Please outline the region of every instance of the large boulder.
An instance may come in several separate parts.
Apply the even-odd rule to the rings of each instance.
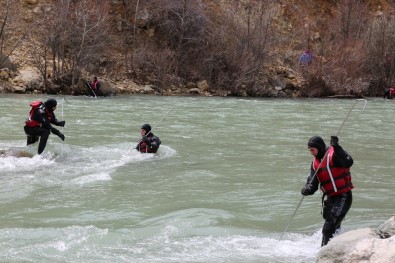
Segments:
[[[376,232],[380,237],[384,238],[388,238],[394,236],[395,236],[395,216],[391,217],[391,218],[381,225],[379,227]]]
[[[116,91],[114,87],[109,82],[105,81],[100,81],[100,88],[101,94],[99,94],[103,96],[116,95]]]
[[[26,68],[21,68],[18,75],[13,79],[12,80],[13,87],[11,91],[9,92],[20,93],[25,93],[26,91],[31,92],[35,90],[39,89],[40,86],[42,81],[42,78],[39,72],[35,69],[31,67],[24,67]]]
[[[75,95],[85,95],[92,96],[93,94],[90,88],[87,84],[89,81],[83,78],[79,79],[79,80],[77,84],[71,92]],[[100,80],[100,92],[96,93],[94,93],[98,96],[103,96],[116,95],[116,91],[114,87],[108,82],[106,81]]]
[[[316,263],[330,263],[337,262],[358,263],[362,262],[367,263],[391,263],[395,262],[395,236],[394,234],[395,218],[393,217],[387,221],[376,230],[369,228],[358,229],[350,231],[338,236],[336,236],[325,246],[321,249],[317,257]]]
[[[0,68],[2,69],[6,68],[11,71],[17,71],[18,69],[18,65],[14,63],[10,60],[10,58],[0,54]]]
[[[10,73],[9,75],[9,69],[7,68],[2,68],[4,69],[0,69],[0,79],[7,81],[8,81]]]
[[[77,85],[74,86],[74,88],[72,88],[72,94],[75,95],[85,95],[89,96],[92,95],[91,91],[90,91],[88,86],[87,85],[87,80],[83,78],[82,78],[78,81]]]

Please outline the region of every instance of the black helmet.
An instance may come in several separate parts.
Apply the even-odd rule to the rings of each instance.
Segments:
[[[151,130],[151,126],[149,124],[145,124],[141,126],[141,130],[142,129],[146,131],[146,134],[150,132]]]
[[[321,158],[320,159],[325,156],[326,146],[324,140],[319,136],[314,136],[310,138],[308,142],[308,147],[312,147],[317,149],[318,151],[317,158]]]
[[[51,109],[57,106],[57,101],[55,99],[52,98],[48,99],[45,103],[45,107],[50,110],[53,110]]]

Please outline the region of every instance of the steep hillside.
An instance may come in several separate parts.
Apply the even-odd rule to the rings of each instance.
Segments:
[[[368,47],[374,43],[361,43],[368,33],[372,36],[373,20],[379,17],[391,17],[394,13],[394,1],[378,0],[340,0],[336,1],[312,0],[275,1],[271,0],[225,1],[204,0],[191,2],[163,0],[155,0],[147,2],[135,1],[73,1],[67,7],[54,0],[24,0],[18,1],[0,0],[2,20],[7,13],[7,31],[0,35],[5,48],[1,52],[0,68],[1,90],[8,92],[43,92],[77,94],[84,94],[86,88],[79,83],[96,75],[118,92],[154,93],[167,95],[176,94],[190,94],[252,96],[316,96],[345,95],[368,96],[380,94],[382,86],[393,84],[392,68],[384,75],[379,74],[387,69],[384,60],[372,61],[371,56],[376,56]],[[303,68],[298,61],[303,50],[309,50],[315,55],[312,65]],[[87,24],[95,20],[103,28],[92,35],[88,31],[77,34],[83,26],[82,20]],[[74,32],[59,45],[59,22]],[[19,66],[19,71],[4,70],[10,62],[5,58],[9,55],[10,61]],[[366,72],[371,72],[367,65],[377,64],[377,73],[367,76]],[[381,57],[392,55],[391,48],[387,47]],[[59,19],[69,11],[64,20]],[[86,39],[95,40],[88,44]]]

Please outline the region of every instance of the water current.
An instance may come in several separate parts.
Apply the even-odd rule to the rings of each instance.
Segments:
[[[297,210],[301,197],[300,190],[304,185],[312,158],[307,149],[307,140],[314,135],[321,135],[326,141],[342,127],[339,133],[340,143],[353,157],[355,162],[351,170],[355,187],[353,205],[343,224],[344,231],[365,227],[376,228],[394,213],[395,165],[393,154],[395,124],[394,120],[395,102],[376,98],[369,98],[364,112],[362,102],[357,102],[343,126],[343,122],[356,100],[328,99],[274,99],[198,97],[118,96],[104,98],[58,96],[57,118],[66,120],[64,144],[56,135],[51,135],[44,153],[30,157],[0,156],[0,262],[261,262],[314,262],[320,247],[322,221],[320,192],[305,198]],[[37,144],[27,147],[23,126],[30,109],[29,103],[35,100],[47,100],[47,95],[0,95],[0,150],[37,154]],[[158,154],[141,154],[133,150],[140,137],[140,126],[147,122],[154,126],[153,132],[163,141]]]

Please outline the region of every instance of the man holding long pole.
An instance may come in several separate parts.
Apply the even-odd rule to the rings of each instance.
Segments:
[[[160,139],[152,133],[152,129],[156,127],[172,110],[175,106],[177,104],[174,104],[168,112],[152,127],[148,124],[146,124],[142,125],[141,130],[140,132],[142,137],[141,139],[134,149],[136,149],[142,153],[156,153],[161,143]]]
[[[336,147],[338,149],[342,148],[338,144],[338,136],[343,127],[350,115],[355,106],[358,101],[363,101],[364,103],[363,112],[365,109],[368,102],[364,99],[357,99],[349,111],[345,119],[344,119],[337,132],[336,135],[331,137],[331,147],[327,149],[325,144],[321,137],[315,136],[310,139],[308,145],[309,149],[311,153],[315,158],[312,164],[312,168],[314,168],[313,164],[317,164],[316,160],[320,161],[318,167],[313,174],[310,173],[308,180],[305,186],[302,190],[302,197],[299,202],[284,231],[280,236],[278,240],[281,240],[291,223],[305,196],[312,194],[318,189],[318,179],[316,176],[318,172],[329,170],[330,171],[330,166],[332,159],[326,159],[330,149],[334,151]],[[332,228],[325,229],[327,236],[323,237],[322,245],[326,245],[329,240],[333,235],[337,228],[340,228],[340,224],[344,217],[350,207],[348,207],[346,210],[344,206],[345,211],[343,217],[337,216],[336,214],[336,222],[333,221],[333,218],[328,220],[332,225],[328,223]],[[345,158],[352,158],[346,152]],[[342,167],[348,169],[351,167],[352,163],[347,167]],[[351,206],[352,198],[350,188],[351,203],[348,205]],[[322,164],[324,163],[329,166],[323,167]],[[317,186],[311,186],[314,182]],[[324,153],[322,156],[322,149],[324,149]],[[324,211],[330,211],[329,208]],[[335,230],[333,230],[333,226],[335,226]],[[318,152],[321,148],[321,153]],[[350,176],[350,183],[351,181],[351,174]],[[333,158],[334,154],[331,154]]]
[[[156,153],[158,150],[161,143],[160,139],[152,133],[151,125],[147,124],[143,124],[141,128],[141,134],[142,138],[138,144],[136,148],[136,149],[142,153]]]
[[[302,195],[306,196],[314,194],[318,189],[319,184],[323,193],[323,205],[322,214],[325,221],[322,230],[322,241],[321,246],[325,246],[333,236],[338,229],[340,229],[342,220],[344,219],[352,204],[352,190],[354,187],[351,180],[350,168],[353,164],[353,158],[338,144],[339,140],[337,136],[331,136],[330,147],[327,149],[324,141],[320,136],[313,136],[308,143],[308,148],[310,152],[314,157],[306,185],[301,191]]]

